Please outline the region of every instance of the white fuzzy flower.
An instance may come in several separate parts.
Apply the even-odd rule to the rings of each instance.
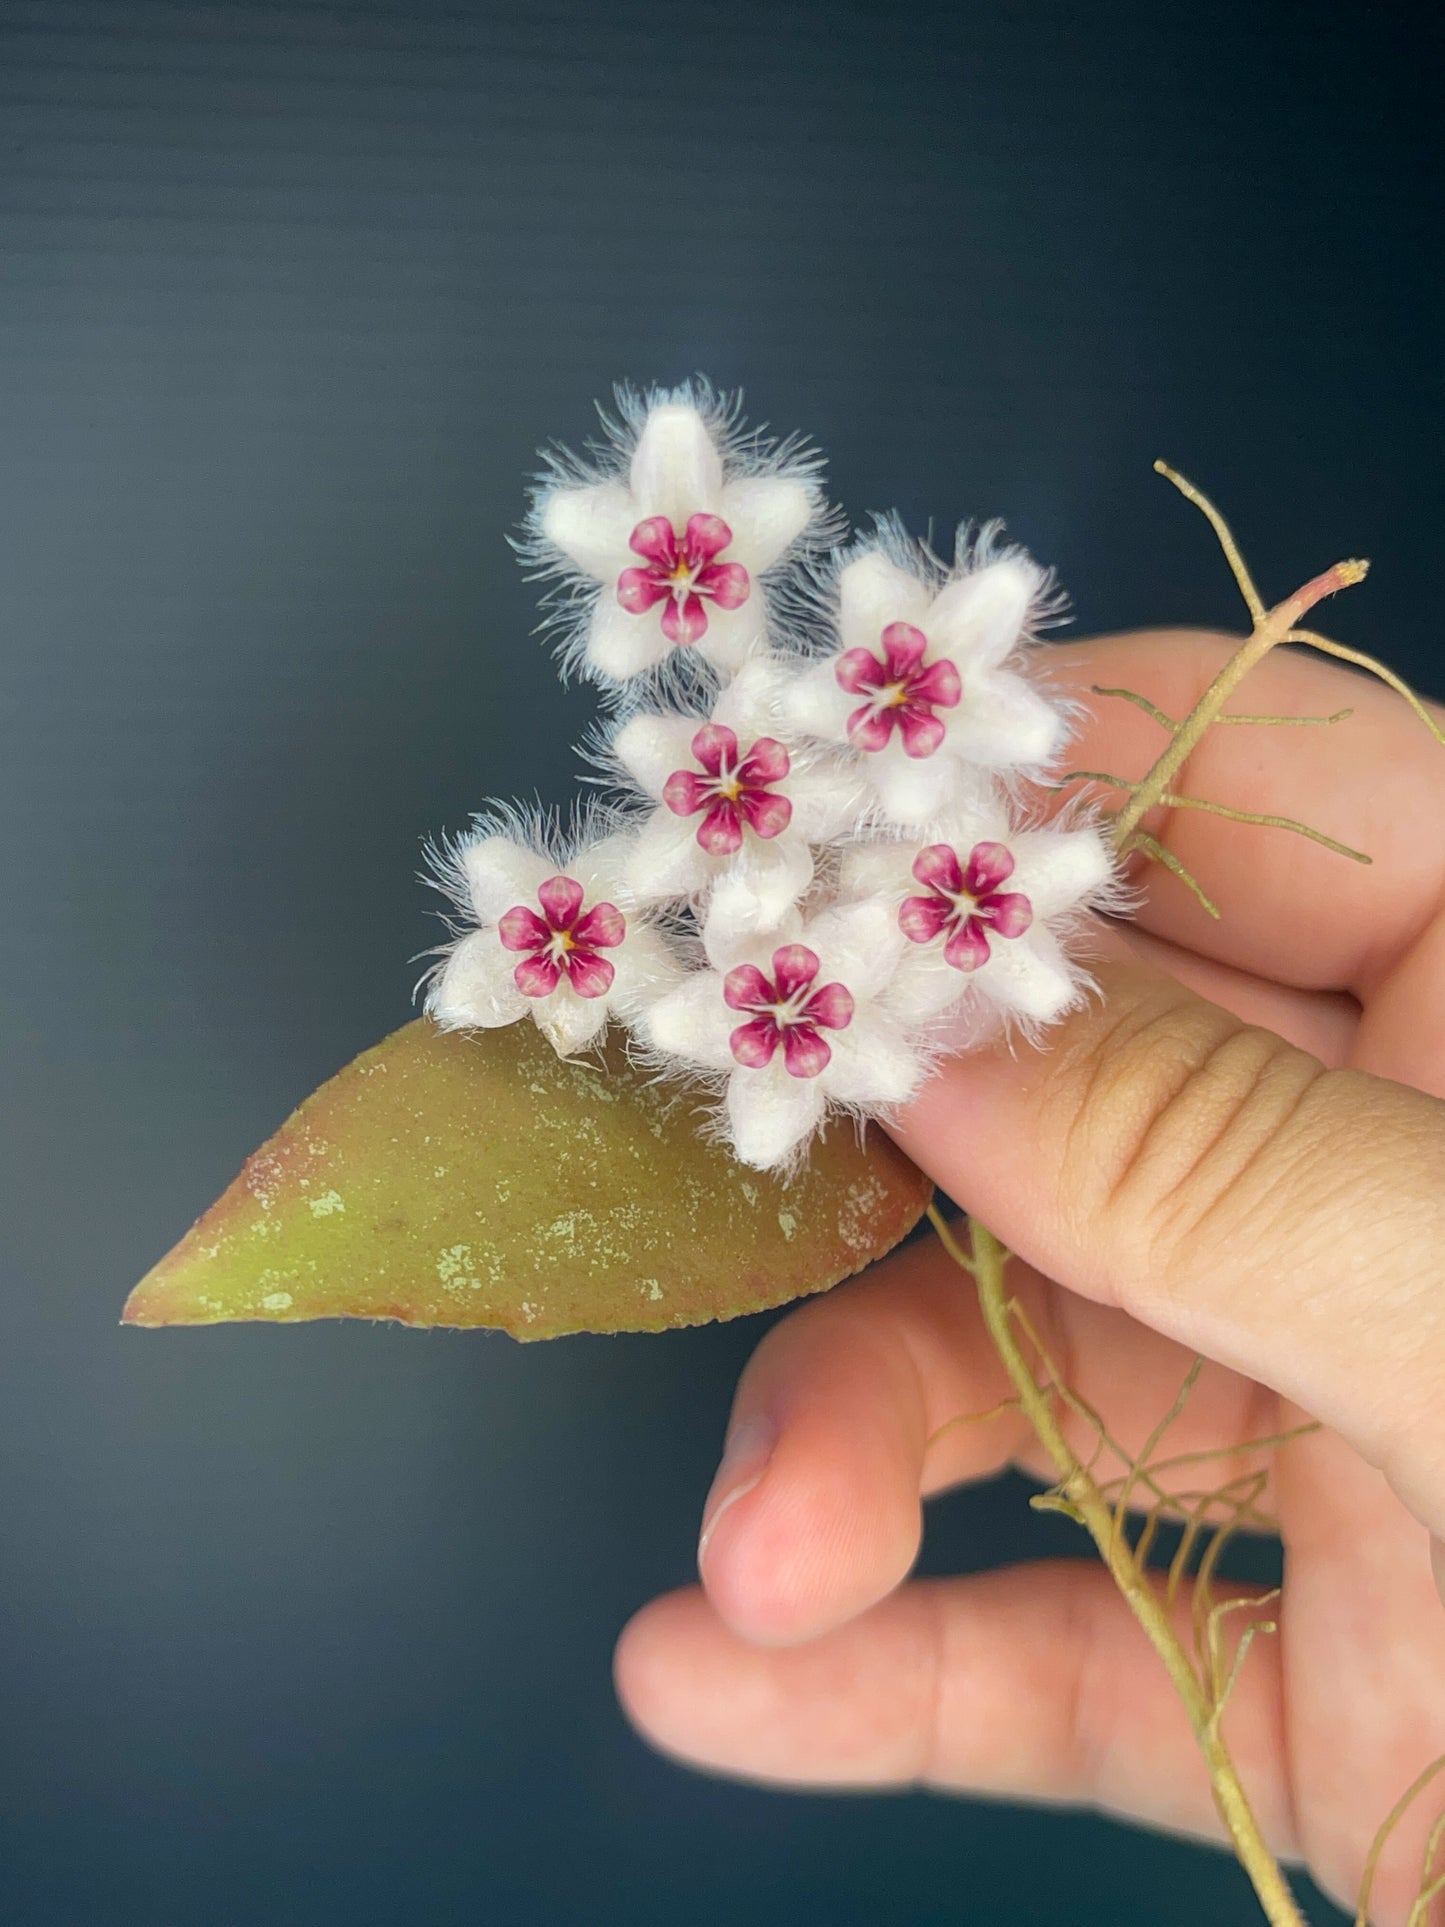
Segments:
[[[501,1027],[530,1016],[560,1055],[571,1055],[598,1039],[612,1015],[628,1022],[644,1002],[678,980],[682,971],[660,934],[631,907],[621,880],[628,853],[628,839],[620,834],[549,851],[544,836],[508,835],[485,827],[479,835],[447,852],[438,864],[443,882],[472,929],[451,947],[433,977],[427,1000],[428,1013],[444,1029]]]
[[[776,449],[739,433],[734,411],[702,385],[636,397],[620,394],[623,420],[610,425],[616,460],[593,469],[559,461],[535,499],[531,519],[531,557],[561,575],[571,590],[562,617],[580,609],[581,633],[572,639],[571,658],[581,671],[602,682],[623,682],[663,663],[677,649],[692,650],[729,674],[766,644],[769,629],[762,580],[809,530],[823,534],[822,499],[814,460],[792,443]]]
[[[746,1165],[788,1172],[831,1111],[883,1115],[912,1096],[938,1054],[1057,1018],[1088,983],[1070,952],[1081,911],[1128,907],[1103,835],[1079,818],[1020,828],[1009,778],[1041,775],[1063,748],[1069,714],[1023,673],[1039,622],[1052,613],[1048,577],[1022,551],[961,532],[951,568],[885,517],[871,536],[813,569],[836,530],[822,502],[817,460],[803,445],[743,434],[734,406],[700,383],[618,395],[619,413],[594,461],[557,454],[534,497],[523,554],[556,582],[549,601],[570,665],[612,689],[616,704],[603,760],[630,792],[620,809],[594,811],[568,843],[541,821],[499,812],[435,861],[459,914],[428,988],[427,1011],[445,1029],[504,1026],[529,1016],[563,1056],[600,1041],[610,1018],[630,1027],[629,1049],[667,1072],[684,1069],[718,1100],[717,1132]],[[781,611],[789,654],[779,656],[769,622]]]
[[[934,1034],[939,1042],[956,1047],[972,1043],[1010,1019],[1034,1026],[1053,1021],[1076,1000],[1086,979],[1061,940],[1081,909],[1090,905],[1114,908],[1119,893],[1106,839],[1094,827],[1013,829],[999,800],[945,820],[927,833],[928,841],[892,839],[860,844],[845,852],[839,884],[845,895],[884,904],[908,944],[890,995],[904,1020],[917,1024],[949,1016]]]
[[[991,555],[988,539],[970,548],[961,535],[957,565],[950,571],[888,523],[843,563],[837,576],[839,650],[798,670],[784,710],[797,727],[835,743],[852,745],[883,814],[900,825],[922,826],[977,791],[976,771],[1037,771],[1054,759],[1066,737],[1065,717],[1008,662],[1029,635],[1047,588],[1047,575],[1019,550]]]
[[[721,1131],[739,1159],[757,1168],[785,1168],[795,1160],[832,1105],[869,1112],[900,1103],[913,1092],[924,1073],[926,1062],[888,1006],[890,983],[906,943],[888,906],[874,901],[830,909],[807,923],[796,915],[773,937],[723,943],[713,928],[704,927],[709,966],[690,975],[645,1010],[636,1027],[640,1036],[664,1061],[676,1060],[726,1081]]]
[[[760,659],[748,664],[717,698],[708,717],[649,712],[633,715],[612,737],[609,753],[656,806],[642,824],[631,849],[625,880],[639,902],[698,897],[711,886],[729,903],[735,924],[747,931],[773,928],[808,888],[815,873],[812,846],[830,843],[851,827],[865,798],[864,786],[835,753],[781,737],[776,705],[779,676],[773,661]]]

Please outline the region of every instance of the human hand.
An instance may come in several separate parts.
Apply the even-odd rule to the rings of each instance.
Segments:
[[[1220,1460],[1217,1478],[1264,1465],[1287,1556],[1278,1640],[1256,1640],[1230,1704],[1225,1732],[1270,1844],[1351,1906],[1375,1828],[1414,1775],[1445,1747],[1445,1615],[1431,1577],[1430,1536],[1445,1533],[1445,754],[1387,690],[1309,659],[1277,652],[1249,679],[1243,709],[1287,715],[1355,714],[1333,728],[1213,728],[1189,765],[1189,793],[1308,821],[1374,856],[1366,869],[1287,833],[1179,812],[1166,839],[1222,908],[1215,924],[1182,886],[1155,869],[1137,926],[1102,939],[1101,994],[1032,1049],[956,1059],[916,1100],[895,1131],[908,1153],[1016,1252],[1009,1284],[1077,1390],[1136,1452],[1173,1400],[1194,1353],[1209,1361],[1169,1437],[1171,1453],[1242,1446],[1313,1416],[1326,1428],[1272,1453]],[[1011,1391],[967,1280],[931,1240],[792,1314],[769,1332],[742,1377],[699,1551],[703,1584],[653,1602],[626,1628],[616,1657],[619,1692],[634,1721],[662,1748],[718,1770],[795,1785],[922,1785],[1091,1805],[1186,1833],[1224,1837],[1186,1715],[1104,1568],[1081,1559],[904,1586],[921,1534],[920,1498],[1016,1464],[1052,1483],[1053,1474],[1016,1411],[970,1426],[948,1421],[1000,1405]],[[1223,639],[1172,633],[1058,647],[1050,659],[1069,693],[1124,684],[1180,716],[1230,649]],[[1076,763],[1124,772],[1145,768],[1159,748],[1158,726],[1133,707],[1095,697]],[[1402,1921],[1414,1896],[1427,1810],[1401,1826],[1376,1878],[1376,1920]]]

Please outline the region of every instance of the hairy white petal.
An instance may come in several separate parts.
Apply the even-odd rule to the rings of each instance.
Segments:
[[[748,660],[766,650],[768,642],[767,613],[761,590],[755,587],[743,604],[733,609],[724,609],[710,601],[706,603],[707,629],[694,646],[702,658],[729,674],[739,671]]]
[[[584,999],[577,996],[568,983],[563,982],[551,996],[535,1001],[535,1020],[539,1030],[560,1056],[570,1056],[585,1048],[597,1038],[605,1027],[609,1016],[609,997]]]
[[[527,1014],[534,1002],[518,990],[512,977],[517,958],[503,948],[494,929],[471,933],[455,946],[428,997],[429,1014],[444,1029],[479,1027],[490,1028],[510,1024]]]
[[[847,740],[846,726],[848,718],[861,701],[859,697],[842,689],[836,678],[836,657],[802,667],[789,681],[780,696],[780,707],[788,723],[796,730],[841,743]]]
[[[591,842],[583,842],[569,860],[567,872],[582,885],[588,903],[615,898],[623,889],[625,877],[637,838],[636,828],[618,829]]]
[[[556,487],[539,500],[538,511],[542,534],[583,571],[612,587],[622,570],[639,562],[628,547],[630,533],[640,518],[626,488],[616,481],[581,487]]]
[[[984,771],[973,772],[973,787],[965,790],[957,804],[930,826],[927,841],[950,844],[964,860],[975,845],[983,841],[1004,842],[1013,852],[1018,840],[1012,826],[1010,813],[1000,797],[996,778]]]
[[[776,657],[757,655],[746,661],[719,696],[713,707],[711,720],[735,730],[745,751],[758,736],[775,734],[780,725],[779,698],[785,683]]]
[[[717,881],[709,898],[704,928],[705,942],[721,954],[731,955],[751,937],[779,933],[813,878],[813,860],[804,840],[784,837],[765,844],[753,841]]]
[[[833,1057],[823,1076],[828,1096],[837,1102],[870,1106],[900,1103],[910,1096],[922,1080],[924,1062],[899,1029],[876,1010],[842,1031],[828,1034]]]
[[[1032,929],[1025,938],[1016,941],[994,940],[988,962],[976,973],[979,989],[1003,1009],[1035,1022],[1053,1022],[1077,997],[1076,984],[1058,942],[1044,929]]]
[[[660,799],[668,778],[678,770],[695,768],[690,743],[701,726],[700,719],[648,713],[638,715],[620,728],[610,742],[613,754],[638,785],[655,799]]]
[[[623,1019],[630,1022],[648,1005],[677,987],[683,980],[685,973],[682,963],[658,930],[629,920],[627,936],[623,943],[603,953],[614,966],[614,984],[607,1000]]]
[[[1043,581],[1043,572],[1023,557],[1010,556],[974,570],[947,584],[932,604],[924,626],[934,647],[930,653],[950,656],[961,668],[992,668],[1000,664],[1019,640],[1028,611]]]
[[[634,615],[620,605],[612,588],[604,587],[599,595],[587,631],[585,655],[590,670],[607,680],[624,681],[656,666],[668,656],[672,647],[662,632],[658,608]]]
[[[836,906],[822,913],[806,926],[804,939],[820,956],[824,980],[840,979],[859,1000],[871,998],[888,982],[903,956],[907,941],[898,925],[895,904],[882,898],[871,898],[861,902]]]
[[[696,407],[686,403],[669,401],[655,405],[646,418],[632,458],[630,476],[632,493],[639,507],[639,519],[660,514],[669,518],[680,535],[692,514],[717,512],[722,486],[722,462],[705,419]]]
[[[889,1014],[905,1026],[926,1024],[954,1005],[970,990],[971,976],[947,964],[938,945],[910,945],[881,1000]]]
[[[784,835],[774,840],[761,840],[751,837],[730,867],[729,876],[750,890],[764,907],[768,927],[775,925],[801,896],[812,880],[814,868],[812,856],[805,840]]]
[[[818,505],[821,494],[816,484],[801,477],[757,475],[733,480],[723,487],[719,511],[733,533],[733,543],[722,560],[738,560],[755,576],[771,568],[806,529]]]
[[[790,832],[811,842],[824,843],[842,834],[855,823],[866,801],[867,789],[859,770],[842,762],[824,757],[796,767],[782,785],[793,804]]]
[[[920,887],[912,876],[912,863],[921,845],[917,838],[900,841],[889,837],[852,844],[843,851],[839,867],[839,889],[841,897],[851,900],[880,894],[896,902],[906,895],[919,893]]]
[[[540,884],[557,871],[554,862],[507,837],[489,836],[462,846],[457,858],[465,876],[475,914],[482,924],[495,924],[506,911],[520,903],[536,911],[536,894]]]
[[[685,976],[677,986],[643,1008],[633,1022],[639,1034],[651,1048],[714,1071],[737,1069],[729,1044],[732,1031],[744,1019],[724,1004],[722,978],[714,971],[698,971]]]
[[[1003,888],[1019,889],[1029,896],[1035,918],[1042,921],[1072,909],[1110,881],[1113,867],[1106,841],[1096,829],[1060,832],[1044,830],[1022,832],[1008,840],[1017,860],[1015,874]]]
[[[730,1080],[727,1095],[727,1112],[734,1149],[741,1162],[763,1169],[785,1164],[816,1128],[823,1115],[825,1099],[817,1079],[792,1078],[783,1067],[781,1046],[772,1064],[765,1070],[738,1069]]]
[[[641,827],[633,843],[623,880],[628,893],[638,902],[660,902],[672,898],[690,896],[704,887],[713,871],[713,862],[696,841],[697,817],[677,817],[663,805]]]
[[[1056,756],[1066,738],[1067,726],[1064,717],[1018,675],[1000,670],[966,687],[963,703],[950,714],[945,746],[954,758],[992,769],[1046,766]]]
[[[842,570],[839,579],[842,638],[845,648],[862,647],[878,654],[883,629],[893,622],[904,621],[923,628],[931,597],[927,585],[876,549],[867,551]]]
[[[803,920],[797,907],[791,905],[773,928],[759,928],[755,910],[750,914],[747,904],[740,900],[730,906],[726,888],[730,881],[724,878],[710,896],[701,931],[703,947],[709,961],[717,972],[725,973],[741,962],[752,962],[766,973],[770,971],[772,954],[779,946],[805,940]],[[744,884],[738,887],[742,893],[748,887]]]
[[[864,765],[885,813],[901,826],[922,827],[941,816],[965,806],[976,791],[976,778],[955,755],[945,755],[943,747],[927,758],[909,758],[896,734],[884,750],[866,755]],[[951,746],[953,724],[946,742]]]

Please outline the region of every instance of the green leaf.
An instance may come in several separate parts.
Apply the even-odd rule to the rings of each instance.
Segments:
[[[929,1180],[880,1132],[837,1122],[791,1183],[750,1170],[699,1137],[697,1095],[653,1081],[612,1044],[598,1063],[559,1059],[530,1022],[484,1033],[444,1033],[424,1018],[395,1033],[322,1086],[249,1161],[224,1195],[130,1295],[123,1317],[137,1326],[360,1316],[422,1326],[499,1327],[524,1340],[580,1331],[658,1330],[751,1313],[830,1286],[889,1250],[917,1221],[932,1194]]]

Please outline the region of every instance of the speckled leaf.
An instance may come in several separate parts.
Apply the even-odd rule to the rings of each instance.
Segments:
[[[123,1317],[137,1326],[348,1317],[395,1319],[414,1326],[500,1327],[523,1339],[582,1331],[656,1330],[742,1315],[829,1287],[891,1248],[920,1217],[931,1185],[882,1133],[835,1126],[790,1184],[749,1170],[698,1136],[695,1098],[649,1081],[610,1046],[606,1066],[558,1059],[529,1022],[478,1034],[446,1034],[424,1018],[391,1035],[318,1090],[251,1159],[224,1195],[131,1294]]]

